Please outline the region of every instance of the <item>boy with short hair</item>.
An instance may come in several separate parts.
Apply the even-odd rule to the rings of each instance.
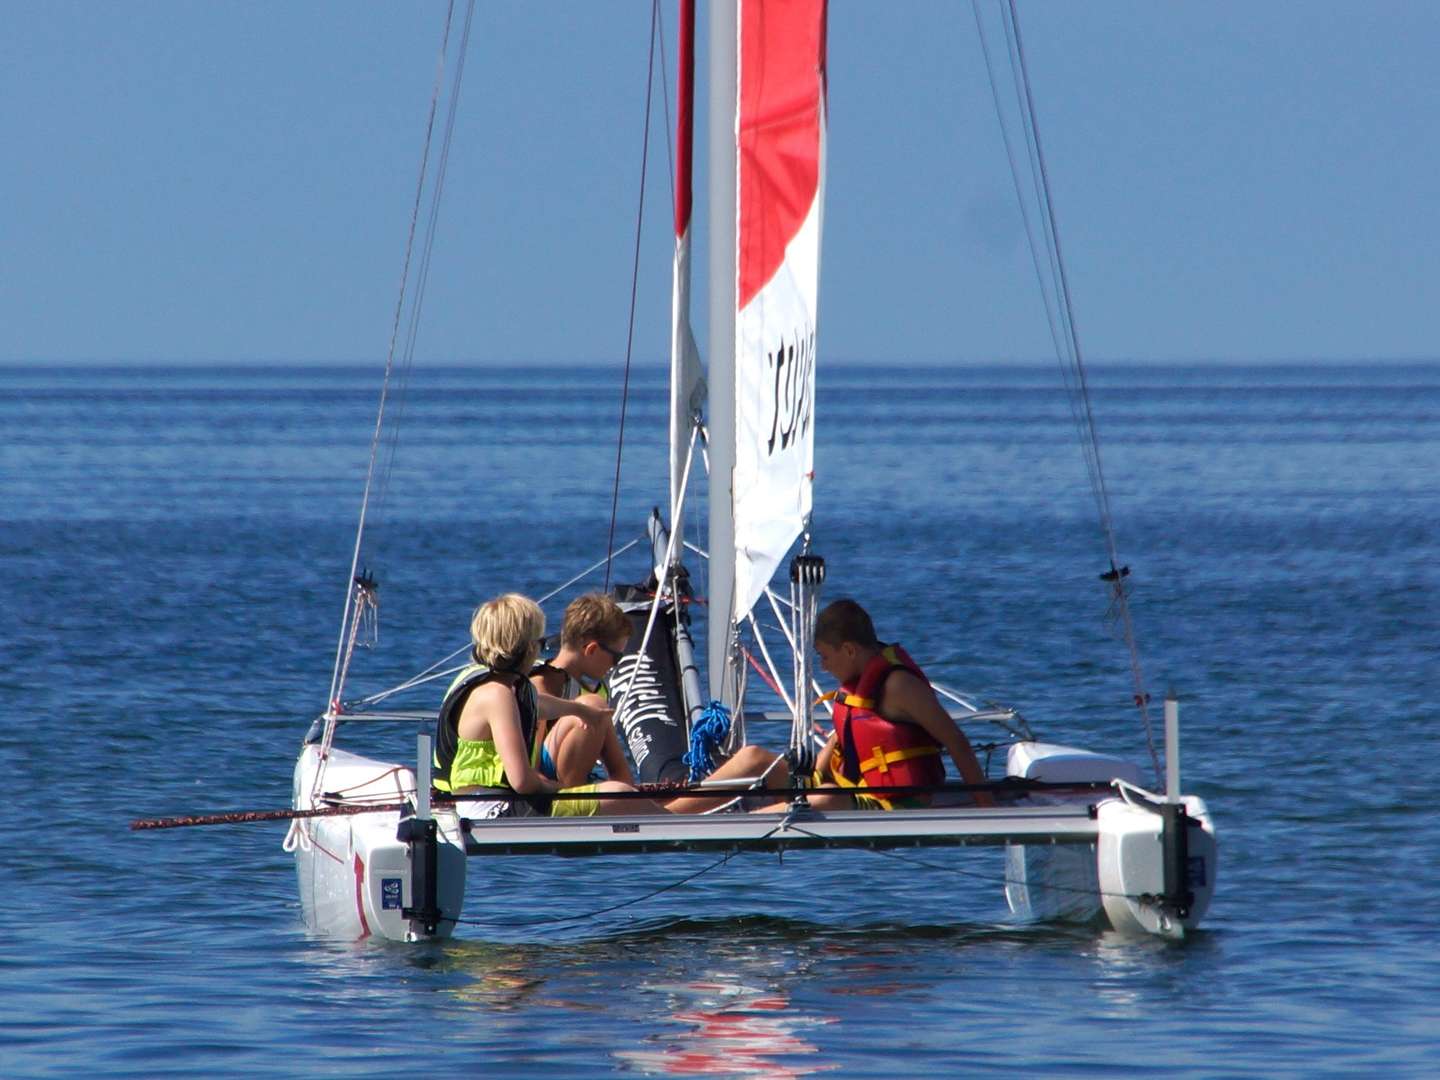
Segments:
[[[579,596],[567,606],[562,623],[560,650],[552,660],[541,660],[529,670],[530,681],[538,691],[598,709],[608,708],[608,693],[603,680],[625,650],[632,630],[628,617],[608,595],[593,593]],[[540,765],[541,772],[567,786],[585,783],[598,760],[603,764],[609,778],[633,785],[634,777],[612,721],[598,722],[589,710],[562,717],[545,736]]]
[[[531,682],[539,691],[605,710],[609,705],[608,689],[602,681],[624,653],[631,634],[630,619],[611,597],[596,592],[578,597],[567,606],[563,619],[560,651],[552,660],[539,662],[530,669]],[[564,785],[584,784],[599,759],[611,780],[636,783],[613,722],[597,723],[583,714],[561,718],[545,739],[541,760],[541,770]],[[746,744],[714,770],[706,779],[725,780],[764,776],[764,787],[784,790],[789,776],[786,764],[761,747]],[[733,789],[717,789],[715,794],[658,797],[666,809],[676,814],[708,811],[739,793]],[[682,782],[686,773],[676,761],[657,780]]]
[[[929,793],[865,795],[864,787],[937,787],[945,781],[942,750],[948,753],[966,784],[982,784],[987,781],[968,739],[940,703],[923,672],[899,646],[880,643],[867,611],[852,599],[840,599],[827,606],[816,619],[815,648],[823,668],[843,684],[835,694],[834,730],[818,757],[817,778],[856,790],[853,794],[814,794],[806,797],[818,809],[898,809],[928,806],[934,797]],[[988,792],[973,792],[977,805],[994,805]]]

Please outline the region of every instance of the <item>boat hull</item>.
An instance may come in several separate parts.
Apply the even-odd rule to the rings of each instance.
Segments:
[[[1141,772],[1132,762],[1061,745],[1029,742],[1012,747],[1007,764],[1007,774],[1057,783],[1120,780],[1116,794],[1057,793],[1034,797],[1032,801],[1057,806],[1080,803],[1091,804],[1097,825],[1096,843],[1076,846],[1017,844],[1007,845],[1006,898],[1012,912],[1028,920],[1103,924],[1123,934],[1152,934],[1178,939],[1199,925],[1213,897],[1218,855],[1215,827],[1204,801],[1194,796],[1182,796],[1184,843],[1181,890],[1188,895],[1181,906],[1166,901],[1166,851],[1165,822],[1158,798],[1137,791]]]
[[[432,933],[403,913],[416,905],[414,861],[411,844],[396,838],[402,815],[394,809],[295,820],[285,844],[295,857],[303,919],[312,932],[352,940],[374,937],[401,942],[451,935],[463,903],[467,857],[453,821],[437,821],[436,906],[443,916]],[[342,793],[349,800],[382,803],[399,803],[413,798],[415,783],[413,770],[332,749],[323,774],[324,791]],[[319,747],[306,745],[295,767],[293,806],[301,811],[333,805],[317,799],[315,781],[321,767]]]

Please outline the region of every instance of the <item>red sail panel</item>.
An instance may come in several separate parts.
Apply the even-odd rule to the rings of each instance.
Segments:
[[[820,182],[822,106],[825,83],[825,0],[740,0],[738,163],[738,309],[745,307],[783,264],[786,248],[813,206]]]
[[[677,156],[675,194],[675,232],[677,237],[683,236],[689,227],[692,211],[693,121],[694,117],[695,11],[694,0],[679,0],[679,48],[677,124]]]
[[[825,5],[823,0],[739,0],[737,159],[737,298],[734,365],[734,461],[731,480],[734,556],[733,619],[742,619],[763,592],[793,542],[807,526],[813,505],[815,368],[817,350],[819,257],[823,217],[825,130]]]

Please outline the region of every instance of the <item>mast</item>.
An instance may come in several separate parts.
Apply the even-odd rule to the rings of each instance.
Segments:
[[[708,409],[710,468],[709,493],[709,562],[707,664],[710,697],[734,706],[730,643],[734,589],[734,562],[733,473],[735,461],[735,433],[736,216],[738,57],[737,0],[713,0],[709,8],[709,383]]]

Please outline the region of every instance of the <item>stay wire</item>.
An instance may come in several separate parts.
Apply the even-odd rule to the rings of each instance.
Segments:
[[[669,106],[671,93],[665,44],[666,35],[663,18],[663,10],[659,10],[657,6],[660,71],[662,92],[661,96],[664,119],[664,128],[666,136],[667,168],[670,190],[670,204],[673,208],[675,202],[675,188],[674,137]],[[677,70],[677,84],[679,74]]]
[[[644,213],[649,141],[655,71],[656,47],[659,23],[659,0],[652,0],[651,23],[644,116],[638,204],[636,216],[631,289],[622,393],[616,452],[603,591],[609,592],[611,579],[626,421],[628,409],[628,392],[632,363],[634,331],[638,297],[638,281]]]
[[[365,483],[350,570],[346,583],[346,596],[327,706],[331,707],[342,693],[341,672],[344,650],[355,601],[353,583],[359,568],[367,515],[378,455],[391,379],[394,370],[397,345],[405,307],[411,261],[425,185],[435,118],[444,81],[445,63],[453,20],[454,0],[448,6],[427,119],[420,166],[405,249],[399,290],[374,430],[372,436]]]
[[[1140,713],[1147,745],[1157,782],[1163,782],[1164,773],[1159,759],[1141,663],[1120,562],[1103,470],[1087,377],[1074,316],[1074,308],[1050,192],[1050,188],[1024,53],[1023,42],[1014,0],[1008,0],[1008,8],[1013,28],[1018,69],[1023,80],[1026,109],[1036,153],[1059,276],[1076,371],[1094,458],[1098,502],[1101,508],[1102,525],[1108,550],[1114,601],[1131,665],[1135,704]]]
[[[1092,485],[1108,554],[1116,562],[1116,553],[1110,509],[1086,375],[1075,319],[1075,313],[1055,215],[1047,169],[1025,60],[1020,27],[1014,4],[1009,0],[1005,23],[1008,43],[1013,57],[1012,67],[1032,164],[1032,170],[1048,248],[1069,359],[1073,369],[1086,439],[1082,442],[1092,474]]]
[[[1094,464],[1091,438],[1079,400],[1079,391],[1071,366],[1070,334],[1066,328],[1063,298],[1060,294],[1055,250],[1044,212],[1045,196],[1039,180],[1038,162],[1023,107],[1017,104],[1023,100],[1024,92],[1018,72],[1014,33],[1002,14],[1013,93],[1021,116],[1020,123],[1025,135],[1031,194],[1027,195],[1003,102],[980,6],[981,0],[972,0],[972,7],[993,101],[1035,274],[1058,367],[1093,493],[1097,490],[1098,477]],[[1041,213],[1038,225],[1031,217],[1031,201]],[[1042,266],[1040,250],[1044,247],[1049,268]],[[1103,522],[1105,506],[1097,501],[1097,510]]]
[[[407,388],[412,369],[424,300],[427,293],[434,246],[453,137],[473,20],[475,0],[469,0],[457,55],[454,75],[424,241],[415,297],[411,310],[402,369],[402,390]],[[400,421],[403,417],[407,398],[403,391],[397,403],[397,417],[392,429],[386,464],[381,479],[381,504],[387,494],[402,429]]]
[[[1112,608],[1119,622],[1129,657],[1136,705],[1140,713],[1147,747],[1157,779],[1162,775],[1141,664],[1120,563],[1086,371],[1075,320],[1074,307],[1056,219],[1015,1],[1001,0],[1001,10],[1032,180],[1052,276],[1049,282],[1045,280],[1017,164],[1006,126],[997,82],[977,0],[971,1],[1014,181],[1051,332],[1090,480],[1110,570],[1105,579],[1111,584]],[[1056,310],[1052,315],[1052,292]]]

